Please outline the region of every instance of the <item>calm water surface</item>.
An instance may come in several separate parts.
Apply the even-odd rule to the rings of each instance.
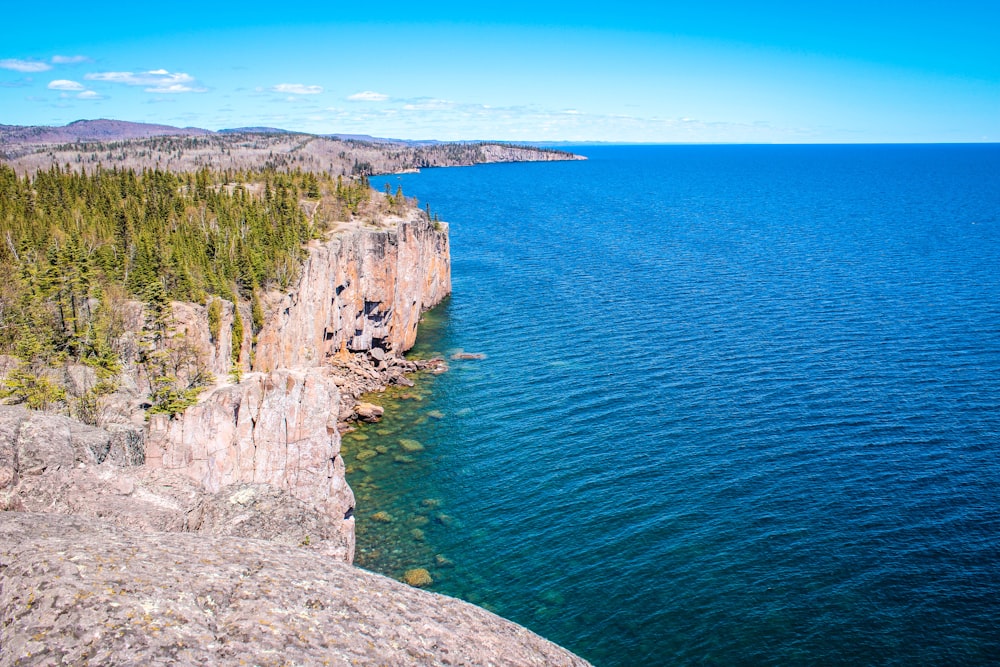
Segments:
[[[486,359],[450,361],[451,371],[379,397],[391,410],[387,420],[344,437],[350,482],[358,494],[359,565],[400,577],[405,569],[425,566],[436,580],[431,589],[476,601],[602,665],[730,664],[985,664],[1000,658],[1000,149],[994,146],[740,146],[584,147],[588,162],[481,166],[389,178],[451,223],[454,295],[424,320],[416,354],[482,352]]]

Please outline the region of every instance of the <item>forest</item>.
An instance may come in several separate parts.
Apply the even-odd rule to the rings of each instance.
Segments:
[[[92,404],[102,392],[115,391],[114,379],[120,370],[125,303],[143,301],[145,318],[134,355],[150,379],[153,411],[176,412],[183,408],[210,379],[191,372],[181,383],[166,357],[162,340],[169,333],[169,301],[205,303],[211,329],[218,329],[222,299],[249,306],[250,322],[244,322],[237,306],[233,326],[233,359],[239,359],[244,326],[256,333],[263,321],[260,299],[263,290],[289,287],[297,279],[306,241],[322,236],[334,222],[374,213],[376,205],[388,212],[401,212],[409,204],[401,193],[374,196],[366,177],[346,178],[295,170],[213,171],[206,168],[185,175],[152,169],[96,169],[88,173],[58,166],[21,178],[10,166],[0,165],[0,355],[15,359],[16,367],[8,371],[0,396],[40,409],[66,402],[65,394],[48,370],[70,363],[91,365],[101,379],[88,399]],[[86,421],[86,400],[74,410]]]

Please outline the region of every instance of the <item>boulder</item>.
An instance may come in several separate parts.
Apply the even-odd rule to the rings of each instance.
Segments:
[[[358,419],[363,422],[372,423],[378,422],[382,417],[384,413],[384,408],[375,404],[364,402],[359,402],[354,406],[354,411]]]

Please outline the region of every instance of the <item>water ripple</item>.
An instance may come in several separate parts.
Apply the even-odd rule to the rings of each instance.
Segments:
[[[424,403],[403,403],[395,415],[433,463],[388,467],[381,500],[409,513],[432,493],[455,523],[429,522],[417,553],[445,553],[455,567],[435,569],[436,589],[487,605],[603,665],[720,664],[988,664],[1000,654],[1000,465],[996,449],[1000,436],[1000,149],[994,146],[770,147],[588,147],[589,162],[434,170],[402,178],[405,188],[451,221],[454,297],[420,329],[424,352],[464,349],[487,353],[484,360],[453,363],[451,372],[425,383],[431,392]],[[446,417],[420,421],[432,409]]]

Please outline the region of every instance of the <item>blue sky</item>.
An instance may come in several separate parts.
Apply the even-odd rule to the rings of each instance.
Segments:
[[[1000,0],[981,2],[734,2],[711,0],[695,3],[643,2],[567,3],[513,0],[507,2],[243,3],[179,0],[167,3],[7,3],[0,52],[0,124],[60,125],[82,118],[111,118],[213,129],[258,125],[321,133],[359,133],[413,139],[498,139],[518,141],[723,142],[1000,142]]]

